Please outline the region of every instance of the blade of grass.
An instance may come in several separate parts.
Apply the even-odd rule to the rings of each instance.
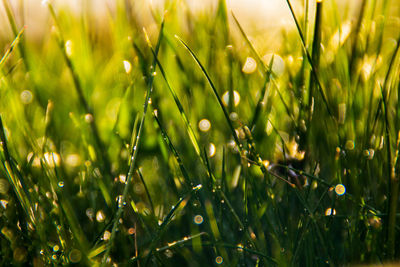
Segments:
[[[391,147],[390,128],[388,114],[388,109],[386,99],[387,98],[386,94],[387,92],[380,86],[382,97],[382,102],[384,114],[385,126],[386,151],[387,153],[387,174],[389,178],[389,195],[388,212],[389,216],[388,221],[387,237],[388,243],[388,256],[390,260],[393,260],[395,255],[395,250],[396,236],[395,232],[396,220],[396,215],[398,199],[398,182],[396,178],[395,170],[392,165],[392,156]]]
[[[177,203],[176,203],[165,217],[159,228],[158,228],[154,238],[151,242],[149,246],[149,251],[147,255],[146,254],[146,259],[145,266],[147,266],[150,259],[154,251],[158,241],[162,238],[161,237],[166,230],[168,225],[171,221],[172,218],[175,213],[175,212],[184,200],[192,196],[195,192],[199,191],[202,187],[201,183],[191,189],[192,190],[185,195],[185,196],[180,198]]]
[[[314,78],[318,85],[319,91],[321,95],[323,101],[328,112],[328,113],[335,123],[335,125],[337,125],[336,120],[329,106],[329,104],[325,95],[324,90],[321,83],[318,75],[318,71],[315,66],[314,67],[313,61],[308,51],[302,31],[290,2],[290,0],[286,0],[293,18],[295,22],[301,41],[303,49],[304,49],[306,56],[311,67],[311,72]]]
[[[153,88],[154,75],[151,75],[147,81],[147,89],[144,103],[143,108],[143,112],[139,127],[134,144],[131,151],[131,159],[128,172],[126,176],[126,183],[121,200],[121,203],[125,203],[134,172],[138,153],[140,147],[142,134],[143,134],[144,125],[150,99]],[[118,225],[123,212],[123,205],[118,207],[115,217],[113,225],[109,243],[107,245],[107,249],[103,258],[102,262],[102,266],[105,266],[107,259],[109,255],[114,242]],[[164,19],[161,24],[158,38],[155,50],[156,54],[158,54],[162,39],[164,26]],[[154,57],[151,69],[155,71],[156,65],[156,61]]]
[[[171,242],[172,243],[168,243],[168,245],[160,248],[156,248],[156,252],[159,253],[168,249],[174,248],[175,247],[180,246],[190,241],[195,238],[198,238],[202,236],[207,235],[207,233],[206,232],[203,232],[196,234],[186,237],[183,238],[183,239]],[[134,258],[131,260],[135,260]]]
[[[262,66],[262,70],[261,73],[264,78],[268,81],[268,84],[271,80],[275,87],[277,92],[282,103],[283,104],[288,115],[296,126],[296,122],[293,116],[293,115],[283,97],[274,79],[273,79],[275,75],[272,70],[273,57],[272,57],[268,67],[266,66],[264,62],[252,44],[244,31],[244,30],[235,16],[233,12],[232,11],[232,15],[234,19],[234,20],[247,44],[250,48],[250,49],[254,54],[258,65]]]
[[[190,48],[179,36],[175,35],[175,36],[191,55],[200,68],[202,72],[205,76],[209,84],[210,85],[215,96],[216,97],[220,107],[222,110],[229,127],[232,133],[232,135],[237,146],[240,152],[242,149],[242,145],[240,142],[232,123],[229,117],[227,110],[226,110],[221,98],[218,93],[216,88],[210,77],[202,64],[194,53]]]
[[[356,77],[355,72],[356,69],[355,64],[357,60],[359,55],[357,53],[357,46],[359,42],[359,36],[364,16],[365,10],[367,5],[367,1],[366,0],[362,0],[360,4],[360,9],[359,13],[357,17],[357,22],[355,27],[353,43],[352,44],[351,54],[349,64],[350,77]]]
[[[392,71],[396,69],[395,64],[397,56],[400,50],[400,35],[397,41],[397,45],[394,51],[390,61],[388,69],[385,76],[384,83],[381,89],[385,92],[385,97],[386,97],[385,101],[387,101],[390,99],[387,99],[390,93],[390,90],[388,89],[390,76],[391,78]],[[373,125],[371,131],[373,133],[377,124],[381,111],[384,98],[380,98],[375,115]]]
[[[3,65],[8,58],[11,54],[15,47],[19,44],[21,37],[25,30],[25,26],[17,35],[3,56],[0,61],[0,70],[2,70]]]
[[[153,214],[155,214],[154,209],[154,207],[152,199],[147,186],[145,182],[142,174],[140,170],[138,168],[137,172],[143,185],[144,186],[147,197],[150,203],[151,209]]]
[[[260,114],[262,107],[266,104],[262,101],[264,100],[267,89],[268,86],[269,88],[270,78],[271,80],[271,75],[267,75],[264,81],[258,101],[250,124],[250,130],[253,130],[256,124]],[[271,70],[272,68],[274,57],[273,55],[267,68]]]
[[[317,1],[316,8],[316,15],[314,27],[314,34],[312,46],[312,61],[316,69],[319,69],[320,56],[321,44],[321,36],[322,30],[321,32],[322,16],[322,1]],[[313,105],[312,103],[314,100],[314,88],[318,86],[318,84],[316,84],[314,76],[310,76],[309,87],[309,104],[308,102],[309,110],[309,120],[311,120],[313,111],[312,109]]]
[[[163,67],[159,61],[157,57],[155,57],[155,53],[153,49],[151,49],[152,53],[155,58],[160,71],[169,90],[174,99],[176,105],[185,124],[186,128],[186,130],[192,143],[197,155],[201,157],[200,152],[200,147],[195,134],[191,125],[188,119],[181,103],[175,91],[171,86],[167,79],[166,74]]]
[[[26,216],[30,219],[33,224],[36,224],[35,216],[34,211],[32,207],[31,199],[28,191],[25,185],[22,175],[17,175],[18,171],[16,167],[8,149],[5,131],[3,124],[1,114],[0,117],[0,146],[4,156],[4,159],[2,159],[3,166],[6,172],[9,182],[12,186],[21,206],[24,211]]]
[[[156,114],[154,112],[153,114],[154,118],[160,128],[161,134],[165,143],[166,143],[173,154],[178,164],[182,174],[185,179],[186,183],[187,183],[186,186],[193,186],[193,181],[190,177],[189,174],[183,164],[182,158],[181,157],[177,151],[172,143],[172,142],[168,135],[164,129]]]
[[[93,112],[86,99],[83,92],[83,88],[77,72],[70,57],[69,57],[65,48],[65,40],[62,33],[61,27],[58,20],[57,16],[53,7],[48,1],[47,4],[51,15],[55,23],[55,25],[58,30],[59,34],[57,35],[58,39],[58,44],[62,53],[67,66],[71,74],[76,92],[77,92],[79,101],[83,107],[85,114],[89,114],[93,117],[89,122],[91,130],[92,131],[95,143],[100,152],[101,158],[103,164],[100,164],[100,167],[103,171],[108,177],[108,183],[110,183],[112,179],[111,164],[107,154],[107,150],[102,140],[101,140],[99,132]]]

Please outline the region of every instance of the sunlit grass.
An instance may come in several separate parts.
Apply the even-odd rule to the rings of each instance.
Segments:
[[[0,41],[3,45],[0,63],[0,238],[0,265],[142,266],[288,266],[340,265],[394,262],[400,258],[398,224],[400,125],[400,30],[399,4],[394,0],[358,1],[355,10],[333,0],[315,1],[284,1],[293,26],[281,29],[280,42],[266,43],[261,34],[257,36],[229,11],[224,0],[204,11],[193,12],[184,1],[166,1],[163,6],[153,6],[146,18],[137,15],[143,7],[134,1],[117,1],[99,25],[85,6],[77,13],[48,1],[43,2],[50,15],[44,35],[31,38],[8,0],[2,0],[10,35]]]

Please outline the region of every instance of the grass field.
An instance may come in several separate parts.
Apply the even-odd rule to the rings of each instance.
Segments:
[[[222,0],[216,1],[215,7],[195,12],[181,0],[172,0],[149,10],[150,17],[141,17],[138,1],[118,0],[102,19],[95,18],[82,0],[82,11],[77,13],[48,1],[42,2],[50,17],[40,37],[31,36],[10,1],[2,0],[9,33],[0,39],[0,212],[0,266],[45,266],[49,265],[104,266],[331,266],[366,264],[396,263],[400,257],[400,237],[398,212],[400,165],[400,6],[397,0],[362,0],[352,9],[333,0],[283,1],[291,15],[290,27],[279,28],[279,37],[244,27]]]

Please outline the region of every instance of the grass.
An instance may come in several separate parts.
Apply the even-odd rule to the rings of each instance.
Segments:
[[[182,1],[166,1],[163,8],[153,6],[148,19],[137,15],[141,7],[134,1],[117,1],[100,23],[85,8],[78,14],[47,1],[46,6],[49,16],[44,36],[32,39],[8,0],[3,0],[11,35],[0,41],[2,52],[0,63],[0,231],[0,265],[157,266],[238,266],[330,266],[397,262],[400,257],[399,211],[400,87],[400,7],[395,0],[364,0],[357,3],[355,13],[333,0],[296,2],[287,0],[287,12],[291,14],[293,27],[282,29],[278,46],[259,45],[263,41],[229,11],[224,0],[219,0],[214,7],[195,13]]]

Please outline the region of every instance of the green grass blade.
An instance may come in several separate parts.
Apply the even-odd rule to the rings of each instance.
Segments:
[[[192,188],[192,190],[183,197],[181,197],[168,213],[163,220],[163,221],[158,229],[156,234],[154,238],[149,246],[149,252],[146,256],[146,261],[145,266],[147,265],[154,251],[158,241],[159,241],[164,232],[166,231],[167,227],[176,211],[184,200],[188,198],[203,187],[202,186],[201,184],[198,185]]]
[[[240,152],[242,149],[242,145],[240,142],[232,123],[230,119],[227,111],[225,108],[221,98],[218,93],[216,88],[210,77],[202,64],[194,53],[190,48],[180,37],[176,35],[175,37],[179,40],[182,45],[186,48],[200,68],[202,72],[205,76],[208,82],[212,89],[215,96],[216,97],[220,107],[222,109],[223,113],[231,131],[235,142]]]
[[[129,188],[131,183],[135,168],[137,157],[141,142],[141,138],[143,133],[144,125],[150,99],[153,88],[154,75],[151,75],[147,82],[147,90],[145,99],[143,107],[143,114],[140,122],[139,127],[134,144],[132,148],[131,155],[131,159],[128,172],[126,176],[126,183],[121,200],[121,203],[125,203],[127,198]],[[108,244],[107,249],[103,258],[102,263],[103,267],[105,265],[110,253],[111,249],[113,245],[118,225],[123,212],[123,205],[120,205],[117,210],[114,221],[111,234],[110,241]],[[164,21],[163,21],[160,28],[157,44],[155,49],[156,55],[158,54],[162,39],[163,35]],[[152,70],[155,70],[156,65],[156,61],[154,58],[152,66]]]
[[[268,83],[272,81],[276,88],[276,90],[282,103],[284,106],[287,113],[295,125],[297,123],[296,122],[293,117],[293,115],[289,108],[280,91],[273,78],[277,75],[275,75],[272,70],[273,60],[274,57],[272,57],[270,62],[268,66],[267,67],[257,51],[256,50],[244,31],[244,30],[235,16],[233,12],[232,11],[232,15],[236,24],[240,31],[242,36],[245,40],[247,45],[248,45],[255,56],[258,65],[262,66],[262,70],[261,72],[262,76],[266,78],[265,82]],[[261,93],[259,101],[262,101],[262,96],[264,96],[264,93]],[[250,128],[251,129],[253,128],[253,124],[252,124]],[[256,111],[257,113],[257,109],[258,105],[257,103]],[[264,86],[262,90],[266,91],[264,89],[265,87]]]
[[[197,155],[201,157],[200,152],[200,146],[197,140],[196,136],[190,123],[183,108],[183,106],[180,101],[175,91],[171,86],[167,79],[166,74],[163,67],[159,61],[157,57],[155,57],[157,64],[166,84],[170,92],[174,99],[176,105],[180,113],[181,117],[185,124],[186,130],[192,143]],[[153,56],[155,56],[155,53],[153,49],[151,49],[153,53]]]
[[[159,127],[164,141],[167,145],[173,154],[178,164],[182,174],[185,179],[186,183],[186,186],[193,186],[193,181],[190,177],[189,174],[184,166],[182,159],[178,152],[175,148],[172,142],[167,133],[164,129],[156,114],[153,114],[154,118],[157,123]]]
[[[153,214],[155,214],[154,210],[154,206],[151,196],[149,192],[149,190],[146,184],[142,174],[140,170],[137,170],[137,172],[142,183],[145,189],[146,194],[150,203],[151,209]]]
[[[293,18],[295,22],[301,41],[304,50],[312,71],[311,72],[314,78],[318,85],[319,91],[326,108],[331,118],[336,122],[333,112],[332,112],[324,92],[324,90],[321,83],[319,78],[318,71],[314,65],[313,61],[307,49],[304,36],[293,9],[290,0],[286,0]]]
[[[106,147],[101,139],[95,117],[93,113],[92,109],[89,105],[84,95],[83,87],[76,69],[73,64],[71,58],[69,57],[65,48],[65,40],[63,36],[61,27],[54,9],[52,5],[48,2],[48,7],[51,15],[59,32],[59,36],[57,34],[59,47],[63,55],[66,64],[71,74],[76,92],[77,92],[79,101],[85,113],[92,115],[92,119],[89,122],[95,143],[97,147],[100,152],[101,158],[103,164],[100,164],[100,167],[103,171],[108,176],[108,184],[112,178],[111,168],[111,164],[110,160],[108,156]]]
[[[3,56],[0,61],[0,70],[2,70],[2,68],[5,62],[10,55],[14,49],[18,44],[19,43],[23,33],[24,33],[25,29],[25,26],[17,35]]]

